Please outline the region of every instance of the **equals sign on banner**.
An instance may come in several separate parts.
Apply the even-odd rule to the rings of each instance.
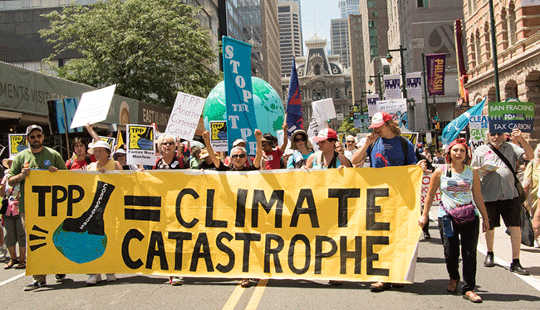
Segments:
[[[124,203],[125,207],[124,214],[126,220],[130,220],[151,221],[160,222],[160,218],[161,196],[137,196],[125,195],[124,198]],[[136,208],[127,208],[129,207],[138,207]]]

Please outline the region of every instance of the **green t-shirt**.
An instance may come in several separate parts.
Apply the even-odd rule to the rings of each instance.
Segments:
[[[30,148],[26,149],[18,154],[14,159],[10,171],[9,169],[8,178],[20,174],[27,162],[30,169],[48,169],[51,165],[59,169],[66,169],[65,163],[60,154],[54,149],[44,146],[42,150],[38,153],[32,153]],[[21,196],[19,202],[19,208],[21,213],[24,213],[24,180],[21,184]]]

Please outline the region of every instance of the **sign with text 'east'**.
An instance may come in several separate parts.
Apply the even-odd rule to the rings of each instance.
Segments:
[[[257,126],[253,100],[253,95],[251,75],[251,45],[223,35],[222,41],[223,47],[223,64],[225,91],[227,114],[227,126],[228,146],[230,151],[233,147],[232,144],[237,139],[243,139],[248,142],[246,146],[249,155],[255,155],[256,142],[254,132]]]
[[[493,133],[510,132],[514,129],[518,129],[524,132],[532,132],[535,112],[535,104],[531,102],[490,102],[488,105],[489,131]]]
[[[417,223],[422,170],[416,166],[378,168],[355,168],[305,171],[251,172],[181,171],[115,172],[103,173],[58,171],[54,175],[47,171],[31,171],[25,185],[26,219],[29,242],[27,274],[135,273],[226,278],[271,278],[400,282],[413,281],[415,257],[420,230]]]

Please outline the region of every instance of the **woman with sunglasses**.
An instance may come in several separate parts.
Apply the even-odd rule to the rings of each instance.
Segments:
[[[448,283],[447,291],[451,293],[457,293],[460,277],[458,269],[459,264],[460,244],[462,256],[464,284],[462,288],[463,297],[471,302],[478,303],[482,302],[482,298],[475,293],[476,254],[479,232],[479,210],[482,215],[482,228],[484,232],[489,228],[488,216],[482,195],[479,173],[469,165],[471,156],[465,139],[457,139],[449,145],[446,160],[448,164],[437,169],[432,175],[428,193],[419,226],[423,227],[428,224],[430,210],[435,192],[440,189],[441,195],[441,204],[438,215],[439,230],[443,244],[446,266],[450,279]],[[462,217],[459,212],[468,209],[469,217]]]
[[[337,133],[332,128],[325,128],[319,132],[317,136],[313,138],[320,150],[313,154],[307,159],[306,168],[325,169],[331,168],[348,167],[352,166],[350,162],[343,154],[336,151]]]
[[[185,169],[184,161],[184,157],[181,152],[177,152],[177,147],[175,137],[169,134],[161,134],[157,141],[158,149],[161,156],[156,162],[152,169],[152,170],[171,169]],[[184,282],[182,277],[174,276],[169,276],[169,284],[173,286],[181,286]]]
[[[300,168],[304,166],[306,162],[309,157],[314,151],[312,146],[305,131],[300,129],[295,130],[291,137],[292,141],[291,149],[294,150],[292,154],[289,158],[287,162],[287,168]]]

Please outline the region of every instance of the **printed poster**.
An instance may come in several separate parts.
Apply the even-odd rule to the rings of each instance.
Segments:
[[[523,132],[532,132],[535,113],[535,104],[532,102],[492,102],[488,104],[489,131],[493,133],[511,132],[515,127]]]
[[[210,142],[214,151],[219,152],[227,152],[228,150],[227,129],[227,125],[226,121],[210,121]]]
[[[127,163],[133,165],[154,165],[156,160],[155,156],[154,127],[152,126],[133,124],[126,125],[127,143],[126,154],[127,152]]]
[[[25,134],[10,134],[8,135],[9,143],[9,157],[14,156],[29,147],[28,144]]]

